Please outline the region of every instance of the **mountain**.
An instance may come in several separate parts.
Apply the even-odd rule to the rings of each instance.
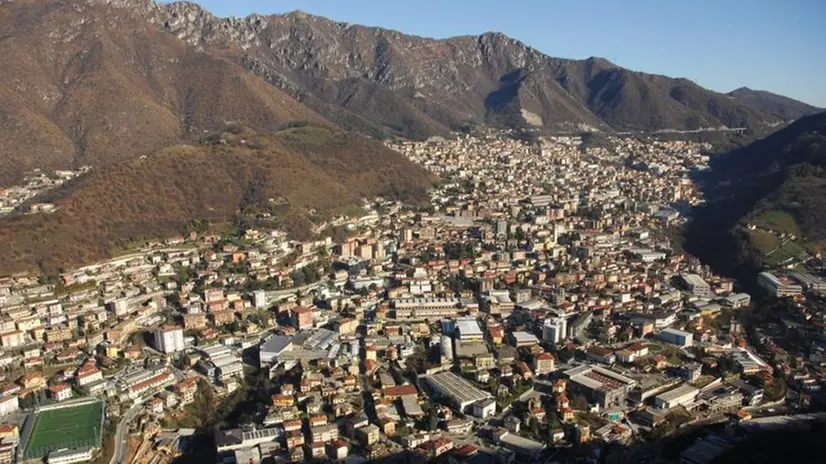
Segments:
[[[253,225],[267,224],[288,231],[296,238],[307,237],[313,224],[308,218],[320,221],[359,203],[360,199],[380,196],[414,202],[426,201],[431,179],[425,171],[373,139],[320,126],[312,125],[285,129],[270,136],[237,127],[223,134],[206,137],[201,144],[172,146],[148,155],[114,163],[99,168],[36,200],[55,204],[58,210],[51,214],[22,214],[0,220],[0,275],[26,269],[39,268],[48,273],[110,257],[115,246],[126,246],[151,238],[162,238],[182,233],[194,223],[224,224],[232,220],[241,220]]]
[[[805,116],[817,113],[824,110],[802,102],[766,91],[759,90],[755,90],[745,87],[741,87],[727,94],[739,102],[756,110],[775,115],[786,120],[795,120]]]
[[[155,26],[131,9],[102,3],[65,0],[48,1],[20,0],[0,3],[0,59],[4,64],[3,78],[0,82],[0,187],[18,180],[25,171],[43,167],[62,168],[87,164],[98,165],[129,158],[201,136],[205,131],[219,130],[231,120],[261,130],[273,130],[291,120],[326,121],[322,117],[261,78],[250,73],[235,61],[198,51]]]
[[[785,122],[783,117],[741,103],[738,99],[704,89],[688,80],[630,71],[599,58],[580,60],[554,58],[497,32],[435,40],[384,29],[346,24],[299,12],[282,15],[218,18],[193,3],[158,4],[148,0],[20,0],[0,3],[0,59],[7,64],[0,86],[0,186],[10,185],[34,167],[59,168],[88,164],[97,166],[151,152],[172,144],[196,140],[205,132],[216,130],[233,121],[263,132],[276,130],[285,122],[296,120],[324,122],[381,139],[398,136],[422,139],[482,124],[511,128],[531,127],[551,131],[637,131],[715,127],[745,127],[757,133]]]
[[[168,31],[196,48],[233,59],[339,125],[381,136],[394,134],[410,137],[422,137],[462,127],[468,123],[539,127],[555,130],[609,129],[624,130],[684,129],[707,127],[757,127],[779,123],[782,118],[747,106],[725,95],[705,90],[691,81],[630,71],[599,58],[576,60],[553,58],[502,34],[494,33],[437,40],[407,35],[395,31],[341,23],[300,12],[269,16],[253,15],[246,18],[220,19],[192,3],[175,3],[162,7],[147,5],[145,14]]]
[[[686,233],[686,249],[713,264],[722,272],[738,277],[749,277],[765,265],[778,264],[808,252],[822,251],[826,246],[826,136],[826,112],[801,118],[783,129],[743,148],[713,159],[710,172],[699,179],[709,203],[697,212]]]

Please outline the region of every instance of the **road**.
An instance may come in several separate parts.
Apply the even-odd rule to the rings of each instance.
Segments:
[[[109,464],[120,464],[125,462],[127,451],[128,453],[128,436],[127,432],[129,423],[133,420],[142,407],[142,404],[137,404],[125,412],[117,426],[114,440],[115,446],[114,452]]]

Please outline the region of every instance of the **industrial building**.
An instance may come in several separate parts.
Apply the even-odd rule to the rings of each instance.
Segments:
[[[814,275],[806,272],[790,272],[789,277],[806,289],[815,292],[826,292],[826,279]]]
[[[490,398],[490,394],[477,388],[462,378],[451,372],[443,372],[427,377],[427,382],[432,388],[437,395],[446,399],[452,403],[456,408],[463,412],[467,411],[474,403]]]
[[[683,385],[655,396],[654,401],[654,406],[659,409],[670,409],[680,405],[684,406],[693,403],[699,394],[700,390],[688,384],[683,384]]]
[[[723,305],[732,309],[739,309],[748,306],[751,302],[751,298],[749,294],[743,293],[738,293],[725,297],[722,301]]]
[[[694,295],[700,297],[710,297],[712,294],[710,285],[700,276],[696,274],[681,274],[680,278],[686,289]]]
[[[463,342],[479,342],[483,341],[483,333],[476,319],[474,318],[459,318],[456,323],[456,330],[458,334],[458,338]]]
[[[783,297],[799,295],[804,291],[801,285],[796,284],[788,278],[775,276],[774,274],[767,272],[761,272],[758,276],[757,283],[771,295],[777,297]]]
[[[688,332],[670,328],[666,328],[660,332],[659,337],[662,341],[684,347],[690,347],[693,343],[693,334]]]
[[[608,369],[592,365],[582,365],[563,372],[569,380],[569,389],[578,390],[587,396],[589,400],[598,403],[603,407],[622,404],[627,397],[630,390],[636,385],[636,381]]]

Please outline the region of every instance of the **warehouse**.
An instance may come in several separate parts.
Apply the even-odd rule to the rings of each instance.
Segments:
[[[479,325],[475,318],[459,318],[456,323],[459,341],[468,342],[475,341],[479,342],[483,341],[483,333],[479,326]]]
[[[490,394],[475,387],[467,381],[456,375],[451,372],[443,372],[427,377],[427,381],[434,391],[435,394],[448,400],[458,409],[463,412],[476,402],[490,398]]]
[[[693,403],[699,393],[699,389],[687,384],[680,385],[681,386],[658,395],[654,399],[654,407],[661,409],[670,409],[674,407],[682,405],[684,406]]]
[[[563,372],[570,381],[569,386],[572,390],[584,393],[590,401],[598,403],[603,407],[614,405],[621,405],[626,399],[630,390],[636,385],[636,381],[605,368],[591,365],[582,365]]]

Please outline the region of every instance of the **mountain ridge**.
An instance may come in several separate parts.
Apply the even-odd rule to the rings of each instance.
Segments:
[[[356,78],[361,86],[380,85],[396,93],[387,97],[390,105],[413,106],[439,125],[453,129],[463,121],[497,123],[503,121],[525,123],[520,117],[523,109],[543,120],[545,126],[574,129],[581,125],[604,129],[690,128],[747,125],[776,124],[781,119],[732,102],[724,94],[708,91],[687,80],[631,71],[601,59],[577,60],[550,57],[519,41],[496,32],[439,39],[407,35],[394,30],[341,23],[317,16],[293,12],[281,15],[251,15],[244,18],[218,18],[199,6],[188,3],[171,3],[156,21],[172,33],[196,47],[227,53],[240,49],[246,62],[255,64],[251,69],[271,82],[306,98],[313,108],[314,90],[312,85],[302,85],[302,81],[316,79],[335,81]],[[623,102],[612,101],[611,96],[623,92],[657,101],[624,111]],[[502,89],[499,81],[508,74],[521,69],[534,77]],[[484,100],[500,91],[510,95],[506,101],[494,99],[500,104],[485,107]],[[306,53],[282,47],[287,39],[306,45]],[[333,56],[320,56],[331,47],[337,49]],[[427,136],[413,131],[397,135]],[[653,115],[645,118],[637,110],[646,110]],[[359,113],[358,105],[350,105],[351,112]],[[409,56],[419,54],[417,66]],[[276,37],[270,33],[274,28],[281,32]],[[348,59],[336,62],[335,56]],[[369,121],[369,115],[359,114]]]
[[[785,119],[795,120],[825,110],[804,102],[764,90],[756,90],[744,86],[727,93],[730,96],[755,109],[770,113]]]

